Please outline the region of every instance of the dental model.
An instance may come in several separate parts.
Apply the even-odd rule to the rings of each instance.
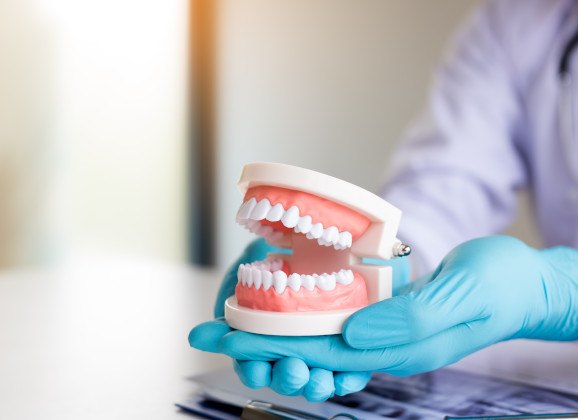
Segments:
[[[342,180],[307,169],[277,163],[253,163],[245,165],[238,186],[245,198],[237,214],[237,222],[275,246],[292,249],[292,254],[269,254],[265,260],[240,265],[238,269],[238,282],[234,294],[225,302],[225,317],[230,327],[259,334],[297,336],[337,334],[341,333],[343,323],[353,312],[368,305],[392,296],[392,267],[363,264],[360,260],[365,257],[386,259],[410,254],[410,248],[399,241],[396,236],[401,216],[401,211],[370,192]]]

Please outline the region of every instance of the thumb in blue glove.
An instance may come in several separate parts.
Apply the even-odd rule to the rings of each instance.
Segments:
[[[562,247],[538,251],[511,237],[488,237],[467,242],[450,252],[430,278],[430,282],[421,289],[396,298],[380,302],[356,313],[347,321],[343,334],[345,341],[356,349],[376,349],[420,344],[432,352],[415,359],[402,373],[414,373],[449,364],[481,348],[497,342],[514,338],[533,338],[555,340],[578,340],[578,309],[571,304],[578,298],[578,251]]]

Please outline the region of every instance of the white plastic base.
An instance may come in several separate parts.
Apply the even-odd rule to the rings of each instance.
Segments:
[[[359,309],[351,309],[331,311],[290,312],[276,312],[251,309],[239,306],[235,296],[231,296],[225,303],[225,318],[228,324],[233,328],[253,333],[280,336],[312,336],[341,334],[344,322],[350,315]]]

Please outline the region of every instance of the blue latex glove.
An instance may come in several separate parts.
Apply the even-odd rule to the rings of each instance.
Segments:
[[[245,363],[253,363],[257,361],[300,360],[310,369],[323,369],[331,372],[350,371],[382,371],[397,375],[409,375],[433,370],[452,363],[482,348],[497,342],[515,338],[529,338],[551,340],[578,340],[578,251],[569,248],[559,247],[538,251],[513,238],[503,236],[477,239],[462,244],[449,253],[432,275],[418,283],[423,287],[363,309],[352,315],[345,325],[343,335],[314,337],[275,337],[232,331],[225,325],[216,322],[203,324],[191,332],[191,345],[202,348],[203,334],[213,342],[211,347]]]
[[[272,363],[268,361],[248,361],[234,360],[234,368],[242,382],[247,386],[254,389],[267,386],[284,395],[304,395],[309,401],[322,401],[334,395],[345,395],[363,389],[371,377],[371,372],[344,372],[334,373],[330,371],[315,368],[311,369],[302,360],[295,358],[280,358]],[[251,243],[236,262],[231,266],[222,283],[215,303],[214,314],[217,319],[194,328],[189,335],[189,341],[191,345],[201,350],[213,352],[219,352],[219,341],[221,337],[232,330],[223,320],[224,304],[225,300],[233,294],[237,283],[237,270],[239,265],[264,259],[269,252],[287,253],[291,251],[270,246],[261,238]],[[368,263],[377,263],[380,261],[371,261]]]

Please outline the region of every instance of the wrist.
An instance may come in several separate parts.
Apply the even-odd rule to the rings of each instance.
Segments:
[[[578,250],[562,246],[558,246],[538,251],[544,263],[540,273],[546,304],[546,311],[539,329],[538,338],[552,340],[570,341],[578,339],[578,285]]]

